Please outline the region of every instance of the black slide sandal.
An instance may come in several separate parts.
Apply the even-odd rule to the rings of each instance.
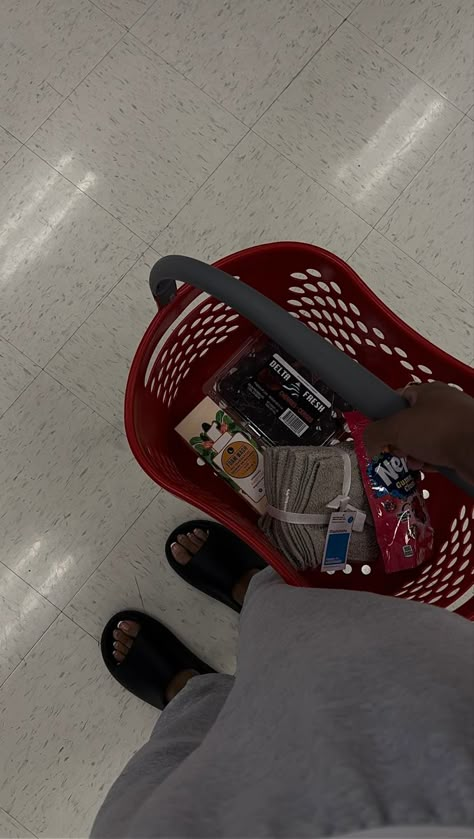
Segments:
[[[125,610],[116,614],[107,623],[101,635],[101,651],[104,662],[111,675],[126,689],[147,703],[161,710],[168,704],[165,695],[166,688],[171,680],[179,671],[187,669],[195,670],[202,675],[216,672],[191,652],[165,626],[155,619],[141,612],[132,610]],[[113,656],[114,631],[120,621],[128,621],[140,623],[140,630],[123,662],[118,663]]]
[[[173,569],[183,580],[207,595],[225,604],[237,612],[241,612],[241,607],[231,596],[232,588],[245,572],[255,568],[263,569],[268,566],[260,556],[240,539],[223,526],[209,520],[192,520],[178,526],[168,538],[165,547],[166,558]],[[171,545],[176,542],[179,535],[185,535],[195,529],[207,530],[210,535],[205,543],[186,565],[182,565],[175,560],[171,551]]]

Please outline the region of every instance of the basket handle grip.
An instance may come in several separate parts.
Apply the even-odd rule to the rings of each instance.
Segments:
[[[150,287],[155,300],[161,308],[171,302],[177,291],[176,281],[183,281],[204,291],[227,304],[269,336],[292,356],[302,362],[308,369],[322,377],[328,386],[352,406],[373,419],[385,418],[407,407],[406,400],[376,376],[292,316],[277,304],[250,286],[218,268],[187,256],[171,255],[162,258],[155,263],[150,272]],[[474,487],[461,478],[455,471],[440,466],[438,471],[470,495],[474,497]]]

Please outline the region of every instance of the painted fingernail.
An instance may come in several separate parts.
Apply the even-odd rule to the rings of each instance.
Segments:
[[[128,622],[124,621],[120,621],[118,624],[118,626],[119,628],[125,630],[123,631],[128,631],[130,628],[130,626]]]

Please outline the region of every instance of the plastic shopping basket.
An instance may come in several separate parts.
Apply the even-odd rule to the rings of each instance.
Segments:
[[[298,572],[267,540],[257,526],[258,514],[207,466],[199,466],[195,454],[173,429],[203,397],[203,384],[251,337],[259,333],[255,323],[293,355],[307,366],[317,367],[328,384],[346,398],[348,378],[354,407],[361,407],[357,382],[366,385],[369,373],[373,409],[364,411],[374,417],[388,415],[406,403],[392,390],[412,382],[441,380],[474,395],[474,378],[470,368],[441,351],[402,322],[371,291],[347,264],[326,250],[306,244],[285,242],[263,245],[232,254],[215,263],[226,275],[185,257],[166,257],[154,266],[149,280],[160,308],[137,349],[128,378],[125,401],[125,427],[131,448],[140,465],[157,484],[195,506],[233,531],[259,553],[289,584],[366,590],[442,606],[474,620],[474,505],[468,488],[456,486],[440,474],[423,475],[422,486],[435,529],[435,548],[432,560],[410,571],[386,575],[381,561],[370,566],[353,565],[350,573]],[[216,288],[203,280],[213,273],[220,280],[217,296],[210,296],[193,287]],[[291,339],[293,322],[288,313],[297,321],[297,336]],[[247,293],[252,302],[242,308],[241,301]],[[176,294],[176,278],[184,282]],[[346,354],[334,353],[331,344]],[[339,380],[333,369],[339,369],[342,363]],[[262,294],[281,309],[265,301]],[[252,321],[236,310],[245,311]],[[330,368],[332,379],[324,375]]]

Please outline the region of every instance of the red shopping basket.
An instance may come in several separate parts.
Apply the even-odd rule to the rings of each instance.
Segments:
[[[267,540],[257,526],[258,514],[208,467],[199,465],[193,452],[173,429],[203,397],[203,385],[247,339],[260,332],[252,323],[221,300],[198,291],[188,283],[193,277],[182,276],[184,284],[174,296],[174,284],[142,339],[131,366],[125,397],[125,426],[130,446],[139,464],[156,483],[223,524],[254,548],[288,583],[296,585],[366,590],[442,606],[474,621],[474,508],[471,496],[436,473],[423,476],[422,488],[435,529],[434,558],[415,570],[385,575],[382,562],[362,568],[355,564],[350,573],[298,572]],[[306,244],[286,242],[253,247],[218,260],[214,265],[264,294],[317,334],[357,361],[392,388],[400,388],[410,380],[416,382],[440,380],[474,395],[474,378],[470,368],[441,351],[402,322],[372,292],[347,264],[326,250]]]

